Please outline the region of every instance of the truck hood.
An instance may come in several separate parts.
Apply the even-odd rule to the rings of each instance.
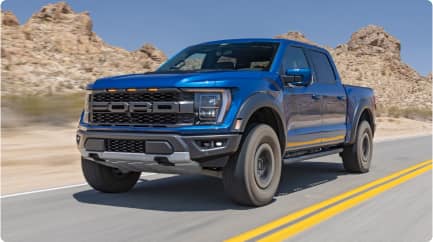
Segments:
[[[94,90],[112,88],[122,89],[125,88],[197,88],[204,87],[208,88],[225,86],[226,87],[237,86],[241,84],[237,81],[246,80],[261,79],[273,74],[268,72],[256,71],[213,71],[211,72],[181,73],[160,74],[156,73],[142,74],[136,74],[108,77],[99,79],[89,86],[89,88]]]

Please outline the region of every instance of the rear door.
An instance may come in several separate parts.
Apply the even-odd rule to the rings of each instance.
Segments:
[[[284,109],[286,116],[286,123],[288,131],[286,149],[290,151],[292,150],[305,149],[320,145],[321,140],[321,136],[320,132],[322,123],[321,118],[321,100],[317,97],[318,87],[317,83],[311,83],[307,86],[284,86]],[[281,69],[281,79],[285,78],[284,74],[286,69],[311,68],[306,56],[304,48],[293,46],[288,46],[286,50]]]
[[[324,52],[313,50],[308,50],[308,55],[314,67],[313,76],[319,88],[317,93],[322,100],[321,114],[322,128],[321,126],[322,140],[322,145],[330,145],[344,142],[346,132],[346,115],[347,105],[345,89],[338,78],[337,72],[332,64],[332,60],[328,54]]]

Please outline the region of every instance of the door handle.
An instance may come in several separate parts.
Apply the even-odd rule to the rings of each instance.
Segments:
[[[313,94],[312,97],[312,99],[316,100],[320,100],[322,96],[317,94]]]
[[[346,100],[346,96],[337,96],[337,99],[342,101]]]

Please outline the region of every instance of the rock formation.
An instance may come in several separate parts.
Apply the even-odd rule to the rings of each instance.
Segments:
[[[68,4],[62,2],[54,4],[49,4],[36,13],[23,25],[19,25],[16,17],[10,12],[2,12],[2,95],[12,95],[16,94],[39,95],[78,92],[83,90],[88,83],[100,77],[129,73],[140,73],[153,70],[161,64],[167,58],[161,51],[149,44],[145,44],[142,48],[131,52],[124,49],[108,45],[92,31],[92,21],[88,12],[78,13],[74,12]]]
[[[335,48],[325,47],[332,55],[339,71],[339,73],[344,83],[363,86],[372,87],[376,94],[378,106],[389,107],[431,109],[432,85],[431,74],[427,77],[423,77],[412,68],[403,62],[400,57],[401,46],[400,41],[385,31],[382,27],[369,25],[353,33],[349,41],[345,44],[341,44]],[[308,43],[313,43],[302,34],[297,32],[290,32],[283,35],[276,36],[276,38],[282,38],[291,39]]]

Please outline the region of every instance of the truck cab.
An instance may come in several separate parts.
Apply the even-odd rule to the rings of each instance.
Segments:
[[[372,143],[375,127],[375,101],[372,89],[361,87],[343,85],[331,56],[325,49],[299,42],[279,39],[237,39],[207,42],[186,48],[170,59],[154,72],[102,78],[88,85],[84,110],[81,117],[77,133],[77,144],[82,156],[82,165],[85,178],[92,187],[103,192],[126,192],[134,186],[141,172],[188,174],[202,174],[221,178],[227,193],[234,201],[244,205],[261,206],[271,202],[279,184],[283,164],[339,153],[343,160],[344,167],[350,172],[367,172],[370,166],[373,148]]]

